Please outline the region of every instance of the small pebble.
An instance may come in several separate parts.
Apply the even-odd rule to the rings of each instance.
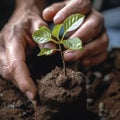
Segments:
[[[87,104],[89,105],[93,105],[94,103],[94,99],[90,98],[87,98]]]
[[[104,105],[103,102],[100,102],[99,105],[99,111],[102,111],[104,109]]]
[[[14,109],[16,107],[15,104],[11,104],[6,107]]]
[[[26,112],[23,112],[23,115],[26,115]]]
[[[86,90],[90,90],[91,89],[91,85],[87,84],[89,85],[86,85]]]
[[[99,72],[95,72],[93,73],[96,78],[102,78],[102,74]]]
[[[0,96],[1,98],[3,95],[3,93],[1,93]]]
[[[107,115],[107,110],[106,110],[103,102],[100,102],[98,107],[99,109],[99,113],[97,114],[101,117],[103,117],[103,119],[104,120],[104,117],[108,116]]]
[[[110,78],[110,74],[108,74],[104,76],[103,81],[105,82],[109,82],[111,77]]]

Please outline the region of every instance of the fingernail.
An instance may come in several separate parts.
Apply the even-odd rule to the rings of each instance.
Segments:
[[[54,9],[52,7],[48,7],[47,9],[46,7],[47,12],[54,12]]]
[[[45,48],[51,48],[51,47],[50,43],[46,43],[42,46]]]
[[[38,104],[37,100],[33,99],[33,94],[29,91],[27,91],[26,94],[26,96],[30,99],[34,106],[37,106]]]
[[[33,99],[33,95],[30,91],[26,91],[26,95],[31,101]]]
[[[56,48],[56,45],[50,42],[48,43],[46,43],[42,46],[45,48]]]
[[[56,14],[58,15],[55,15],[54,20],[55,23],[60,23],[65,19],[64,15],[60,14]]]
[[[65,57],[66,61],[74,61],[76,57],[75,56],[74,52],[70,51],[72,52],[65,52]]]
[[[38,105],[38,101],[36,100],[31,100],[31,101],[35,107],[36,106]]]

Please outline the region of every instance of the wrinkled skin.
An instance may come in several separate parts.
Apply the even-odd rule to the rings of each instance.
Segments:
[[[71,62],[71,61],[80,60],[80,63],[85,66],[93,66],[98,64],[104,60],[106,59],[107,53],[108,41],[108,37],[106,33],[106,31],[104,27],[104,23],[103,16],[99,13],[96,10],[92,9],[90,0],[72,0],[68,1],[68,0],[67,1],[56,3],[53,4],[47,8],[43,11],[43,16],[45,20],[50,21],[54,20],[54,23],[58,24],[62,22],[70,15],[76,13],[81,13],[86,15],[86,18],[84,22],[80,28],[76,31],[72,33],[69,34],[68,37],[78,37],[82,39],[84,45],[82,51],[68,51],[70,50],[65,51],[64,56],[65,60]]]
[[[32,39],[32,36],[31,36],[34,30],[35,31],[41,25],[46,25],[46,23],[42,20],[40,16],[32,10],[33,11],[29,11],[23,12],[22,10],[20,11],[16,11],[10,20],[5,26],[1,32],[0,37],[0,75],[4,77],[4,78],[12,81],[20,90],[24,92],[33,103],[35,102],[34,100],[36,93],[36,87],[32,79],[26,64],[26,56],[28,56],[32,50],[36,45]]]
[[[35,97],[37,92],[36,87],[31,77],[30,73],[26,64],[26,56],[28,56],[31,52],[33,48],[37,46],[37,45],[32,39],[31,35],[38,27],[42,25],[46,25],[47,26],[46,22],[40,16],[37,12],[31,9],[27,10],[17,9],[14,13],[10,20],[9,20],[8,24],[5,25],[0,34],[0,75],[4,77],[5,79],[10,80],[23,92],[27,95],[27,97],[34,103],[32,104],[36,104],[36,102]],[[81,64],[86,66],[91,65],[96,65],[103,61],[106,57],[107,53],[108,39],[106,32],[104,28],[104,24],[102,15],[93,9],[91,9],[91,4],[89,0],[74,0],[68,1],[69,0],[62,2],[53,4],[45,9],[43,12],[43,18],[47,21],[52,21],[55,23],[60,23],[70,15],[74,13],[81,13],[86,15],[86,19],[82,25],[78,30],[73,33],[68,34],[68,37],[79,37],[83,40],[84,48],[82,51],[65,51],[64,56],[65,60],[70,62],[71,61],[80,60]],[[55,47],[52,43],[48,44],[39,45],[39,47]]]

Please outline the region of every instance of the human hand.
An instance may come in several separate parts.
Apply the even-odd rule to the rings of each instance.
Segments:
[[[34,30],[35,31],[41,25],[46,25],[46,24],[38,14],[37,12],[31,9],[25,11],[24,9],[18,9],[20,10],[16,10],[13,15],[9,21],[5,26],[1,32],[0,35],[0,75],[4,77],[4,78],[13,82],[21,91],[25,93],[28,98],[34,103],[32,104],[36,104],[36,100],[35,99],[37,90],[35,84],[32,79],[30,73],[26,64],[26,56],[28,56],[32,50],[36,45],[36,43],[34,43],[31,36]]]
[[[79,59],[81,64],[85,66],[91,66],[96,65],[102,62],[106,58],[107,54],[108,41],[108,37],[105,30],[104,25],[104,21],[103,17],[100,13],[93,9],[92,8],[90,0],[66,0],[66,1],[53,4],[47,8],[43,11],[43,18],[48,21],[54,21],[55,24],[58,24],[62,22],[69,16],[72,14],[77,13],[81,13],[85,15],[86,17],[84,22],[78,30],[74,31],[74,33],[71,33],[67,36],[70,37],[78,37],[82,39],[83,43],[83,50],[81,51],[68,51],[70,50],[65,51],[64,56],[65,60],[68,61],[74,61]]]

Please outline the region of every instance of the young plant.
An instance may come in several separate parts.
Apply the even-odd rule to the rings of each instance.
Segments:
[[[79,38],[75,37],[77,38],[70,38],[66,39],[65,36],[67,33],[75,30],[81,25],[85,17],[84,15],[80,14],[74,14],[70,16],[61,24],[54,25],[53,29],[52,30],[52,31],[48,28],[46,26],[42,26],[32,34],[33,40],[38,43],[43,43],[52,42],[57,45],[58,45],[58,48],[54,49],[46,48],[41,48],[40,50],[40,54],[39,52],[38,56],[47,55],[49,55],[53,53],[55,51],[59,51],[61,55],[63,66],[65,76],[66,74],[66,67],[65,63],[62,49],[62,45],[63,45],[65,49],[70,50],[81,50],[82,48],[82,42]],[[63,34],[61,35],[60,36],[61,30]]]

